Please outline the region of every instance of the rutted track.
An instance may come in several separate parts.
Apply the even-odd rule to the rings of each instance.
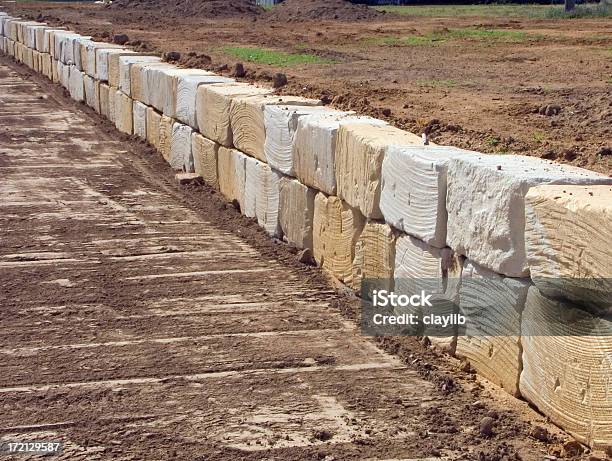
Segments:
[[[72,103],[48,92],[1,61],[0,66],[0,279],[3,285],[0,294],[0,438],[6,440],[61,440],[67,445],[61,459],[348,459],[423,458],[431,455],[452,457],[490,443],[473,434],[486,409],[481,404],[462,416],[471,400],[462,392],[450,401],[432,384],[358,334],[354,325],[329,306],[334,291],[314,278],[305,277],[297,269],[263,253],[236,234],[186,205],[141,157],[125,150],[130,145],[110,138],[94,118],[71,107]],[[524,429],[510,416],[503,430],[517,434]],[[522,448],[537,458],[540,454],[528,443]]]

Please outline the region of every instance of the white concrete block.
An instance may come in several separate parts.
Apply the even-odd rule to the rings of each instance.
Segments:
[[[372,290],[379,289],[392,290],[394,271],[397,232],[386,223],[371,221],[366,223],[355,245],[355,255],[353,261],[353,271],[351,287],[362,293],[362,297],[371,298]]]
[[[94,78],[98,78],[97,63],[97,56],[99,55],[96,50],[107,49],[123,50],[123,48],[119,45],[101,42],[96,42],[91,40],[84,43],[82,50],[82,54],[85,53],[85,58],[82,62],[84,66],[84,71],[89,75]]]
[[[171,153],[171,149],[173,134],[173,129],[175,122],[173,118],[162,115],[160,119],[159,128],[159,132],[158,141],[159,139],[158,149],[162,155],[165,160],[170,164]]]
[[[116,123],[116,106],[117,94],[118,90],[114,87],[109,87],[108,110],[108,118],[112,123]]]
[[[201,133],[207,138],[227,147],[233,146],[233,139],[230,121],[230,111],[232,99],[241,96],[271,94],[271,90],[244,83],[225,83],[200,86],[197,93],[196,108],[197,125]]]
[[[164,68],[171,69],[177,67],[171,64],[163,62],[156,62],[152,63],[148,62],[142,63],[134,63],[130,69],[130,87],[133,98],[149,106],[153,106],[153,98],[158,96],[159,81],[154,78],[156,75],[151,72],[151,68],[161,69]]]
[[[308,99],[300,97],[285,96],[257,95],[255,96],[237,96],[232,99],[230,109],[230,122],[232,130],[233,142],[236,147],[242,151],[262,161],[266,162],[264,147],[265,141],[264,108],[268,105],[313,106],[320,105],[320,101]]]
[[[83,102],[85,97],[84,88],[84,74],[75,67],[77,66],[70,66],[69,76],[69,80],[68,85],[71,98],[79,102]]]
[[[260,186],[258,192],[256,203],[256,213],[259,225],[271,236],[281,238],[282,234],[279,219],[280,191],[281,174],[273,170],[267,164],[262,164],[260,171]]]
[[[612,187],[603,185],[597,186],[574,186],[546,185],[531,188],[525,197],[526,205],[526,244],[527,260],[532,279],[542,294],[549,297],[562,298],[579,303],[590,308],[594,312],[604,312],[612,307],[612,246],[609,239],[612,234]]]
[[[290,243],[300,248],[313,248],[313,233],[314,201],[317,191],[302,184],[299,181],[285,177],[281,179],[280,188],[279,222],[285,239]]]
[[[96,80],[88,75],[83,73],[83,78],[85,97],[85,101],[88,106],[92,108],[97,112],[100,112],[99,99],[99,87]]]
[[[191,137],[194,130],[190,127],[178,122],[173,124],[169,164],[174,170],[187,172],[189,173],[194,172],[194,164],[191,146]]]
[[[146,121],[147,129],[147,142],[153,146],[159,149],[160,141],[160,127],[162,115],[160,114],[151,107],[147,107],[147,117]]]
[[[253,218],[257,218],[257,198],[262,181],[262,175],[260,171],[265,164],[262,162],[252,157],[247,156],[245,160],[245,180],[244,201],[244,205],[241,212],[247,217]]]
[[[242,153],[234,149],[229,149],[222,146],[218,151],[218,173],[220,190],[223,196],[230,202],[235,200],[243,211],[245,203],[244,199],[246,175],[246,156]]]
[[[147,106],[140,102],[133,99],[133,133],[143,140],[147,140]]]
[[[209,72],[205,73],[202,70],[202,75],[180,75],[177,77],[176,96],[176,109],[175,118],[195,129],[198,129],[197,120],[197,91],[199,86],[221,83],[231,83],[235,81],[230,78],[219,76]]]
[[[133,56],[119,56],[119,89],[127,95],[131,97],[131,75],[130,70],[132,65],[138,63],[154,63],[161,62],[160,58],[156,56],[137,55]]]
[[[149,71],[153,80],[153,84],[149,83],[149,91],[153,91],[154,94],[149,96],[153,106],[166,115],[176,118],[176,110],[178,86],[180,78],[191,76],[211,75],[209,72],[197,69],[183,69],[175,67],[165,67],[152,67]]]
[[[194,159],[194,164],[195,172],[202,177],[203,181],[210,186],[216,189],[219,188],[217,161],[218,155],[218,151],[220,146],[216,143],[202,136],[201,134],[194,132],[192,135],[192,151]]]
[[[133,134],[133,101],[129,96],[125,95],[122,91],[118,90],[115,95],[115,124],[117,129],[122,132],[129,135]]]
[[[105,82],[109,82],[109,86],[118,87],[118,69],[114,78],[114,84],[109,81],[110,60],[109,59],[111,55],[121,56],[135,54],[132,50],[120,48],[95,48],[96,70],[96,78],[101,81]]]
[[[379,219],[383,218],[380,208],[380,190],[382,164],[386,150],[389,145],[421,145],[423,141],[420,137],[408,132],[386,125],[381,125],[380,122],[370,124],[346,122],[341,123],[337,135],[336,158],[336,180],[338,197],[346,201],[350,206],[358,208],[365,217],[372,219]]]
[[[83,54],[82,51],[84,44],[91,42],[91,37],[77,37],[73,39],[73,56],[74,64],[80,72],[84,72],[86,64],[86,55]]]
[[[331,113],[338,113],[322,106],[298,106],[276,105],[267,105],[264,109],[264,116],[265,136],[264,153],[269,165],[278,171],[286,175],[295,176],[294,145],[294,139],[298,124],[299,118],[312,114],[324,114],[328,116]]]
[[[423,241],[430,245],[440,248],[446,247],[447,221],[446,201],[448,161],[452,158],[480,154],[452,147],[431,145],[411,146],[392,145],[387,148],[382,167],[380,208],[386,222],[398,229]]]
[[[99,85],[98,88],[100,114],[110,120],[109,110],[110,90],[109,86],[107,84],[97,81]]]
[[[525,197],[530,187],[545,184],[574,184],[578,185],[611,184],[612,178],[583,169],[551,162],[532,157],[509,155],[481,155],[483,156],[455,158],[449,162],[448,171],[447,207],[448,215],[448,244],[457,252],[466,256],[478,264],[499,273],[514,277],[523,277],[529,275],[525,247]]]

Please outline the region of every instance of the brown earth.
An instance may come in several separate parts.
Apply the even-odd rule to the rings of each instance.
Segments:
[[[339,108],[355,110],[385,119],[402,128],[418,133],[428,131],[434,142],[492,153],[518,153],[558,160],[609,174],[612,170],[612,37],[608,18],[564,20],[476,17],[388,17],[358,22],[330,20],[329,14],[317,21],[285,22],[261,15],[227,18],[205,18],[154,9],[106,8],[92,4],[24,3],[0,3],[2,8],[30,18],[38,17],[52,24],[61,24],[104,40],[116,33],[127,33],[136,48],[154,52],[180,51],[183,65],[202,67],[229,74],[237,59],[226,46],[256,46],[296,53],[309,53],[330,62],[283,67],[246,62],[247,80],[269,83],[276,71],[286,72],[289,82],[283,92],[323,98]],[[491,30],[523,35],[494,37],[452,36],[456,31]],[[403,37],[416,38],[418,43],[397,41]]]
[[[118,133],[115,128],[88,108],[70,100],[63,89],[0,56],[0,156],[1,182],[0,316],[0,441],[63,441],[65,451],[55,459],[88,460],[180,459],[185,460],[332,460],[393,459],[540,460],[549,455],[560,456],[566,436],[527,406],[469,373],[456,361],[442,356],[417,338],[374,340],[361,336],[354,323],[359,306],[354,296],[338,291],[318,269],[299,263],[293,249],[272,240],[254,223],[225,203],[214,190],[201,186],[180,187],[164,160],[148,146]],[[487,417],[492,432],[479,429]],[[5,459],[39,459],[24,455]]]
[[[370,20],[383,17],[386,15],[364,5],[354,4],[346,0],[285,0],[266,15],[267,19],[280,22],[305,21],[311,20],[320,21],[336,20],[349,21],[355,21]]]
[[[239,16],[243,17],[256,16],[264,13],[264,9],[255,5],[253,1],[247,0],[115,0],[110,6],[111,9],[118,9],[120,10],[129,9],[133,11],[138,10],[146,13],[153,11],[157,14],[162,14],[169,18],[191,17],[212,18],[223,18]]]

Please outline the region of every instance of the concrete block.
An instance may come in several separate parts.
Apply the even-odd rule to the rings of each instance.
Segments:
[[[336,157],[336,177],[338,197],[344,200],[351,206],[359,209],[364,216],[373,219],[382,219],[383,215],[380,210],[381,176],[382,164],[386,150],[389,145],[422,145],[422,139],[411,133],[386,125],[377,124],[352,123],[348,122],[341,124],[337,134]]]
[[[264,163],[252,157],[247,156],[245,159],[245,177],[244,200],[244,205],[241,211],[246,217],[253,218],[257,218],[257,197],[259,194],[259,189],[262,184],[263,175],[261,170],[265,165]]]
[[[610,397],[612,370],[612,321],[594,316],[572,304],[555,301],[544,297],[533,285],[529,291],[526,305],[522,318],[522,347],[523,368],[520,379],[520,391],[523,397],[533,404],[554,423],[585,444],[597,448],[605,448],[612,445],[612,401]]]
[[[206,71],[195,69],[183,69],[175,67],[165,67],[151,67],[147,72],[151,74],[149,85],[149,91],[154,92],[148,96],[155,108],[167,115],[175,118],[177,112],[176,108],[177,102],[178,83],[180,79],[190,76],[194,76],[211,75]]]
[[[611,184],[612,178],[583,169],[542,160],[534,157],[507,155],[500,156],[484,155],[450,159],[448,166],[447,206],[448,216],[448,244],[458,253],[466,256],[478,264],[499,273],[513,277],[524,277],[529,275],[525,247],[525,197],[530,187],[545,184],[574,184],[578,185]]]
[[[311,106],[319,105],[320,101],[298,97],[286,96],[256,95],[258,96],[237,96],[232,99],[230,110],[230,122],[232,130],[233,142],[236,147],[242,151],[262,161],[267,162],[264,149],[265,137],[264,108],[268,105]]]
[[[173,125],[172,133],[169,164],[174,170],[187,172],[188,173],[194,172],[194,165],[193,156],[191,148],[192,145],[191,140],[193,129],[188,126],[178,122]]]
[[[108,75],[108,80],[111,85],[121,88],[122,82],[124,88],[127,85],[125,72],[129,77],[129,71],[125,68],[129,69],[132,62],[154,62],[157,57],[150,54],[142,53],[138,53],[131,50],[116,49],[114,50],[102,50],[100,54],[107,55]],[[122,76],[122,58],[127,57],[132,58],[124,63]],[[140,57],[144,57],[144,60],[135,59]],[[149,59],[153,59],[153,61],[149,61]]]
[[[173,128],[175,121],[170,117],[162,115],[160,120],[159,129],[159,144],[158,149],[162,155],[165,160],[170,164],[171,150],[171,144],[172,140]]]
[[[527,260],[532,279],[542,294],[550,297],[567,299],[589,307],[594,312],[610,312],[612,287],[612,246],[609,239],[612,234],[612,187],[603,185],[595,186],[570,186],[546,185],[531,188],[525,196],[526,208],[526,231],[525,235]]]
[[[56,27],[52,28],[47,28],[42,30],[42,39],[39,43],[37,38],[37,43],[39,51],[50,54],[52,58],[57,59],[54,53],[55,49],[55,38],[54,40],[55,33],[64,31],[67,29],[60,27]]]
[[[281,238],[282,232],[279,221],[280,190],[281,174],[273,170],[266,164],[260,163],[259,172],[259,187],[257,188],[256,209],[256,214],[259,225],[271,236]]]
[[[352,283],[353,271],[353,262],[355,255],[355,245],[365,225],[365,219],[358,210],[354,209],[337,197],[332,196],[328,197],[322,193],[318,193],[315,198],[313,225],[313,254],[318,264],[330,272],[333,276],[349,285]]]
[[[134,51],[122,48],[98,48],[93,52],[95,53],[96,67],[96,78],[101,81],[105,82],[109,82],[109,86],[118,87],[119,81],[118,56],[131,55],[136,54]],[[113,71],[111,72],[110,65],[111,67],[110,56],[115,56],[118,58],[113,61]],[[112,83],[109,79],[111,73],[113,74],[113,80]]]
[[[352,288],[358,291],[362,290],[362,282],[368,280],[368,285],[363,287],[371,293],[371,288],[392,290],[395,260],[396,242],[396,232],[386,223],[370,221],[366,223],[355,245],[355,254],[353,262]]]
[[[51,80],[53,79],[53,74],[52,69],[53,69],[51,56],[47,53],[41,53],[41,72],[42,72],[44,76]]]
[[[218,151],[218,174],[220,191],[225,198],[230,202],[236,200],[242,210],[245,204],[244,198],[246,175],[246,156],[242,153],[234,149],[229,149],[222,146]]]
[[[77,66],[70,66],[68,78],[69,78],[68,85],[69,92],[72,99],[79,102],[83,102],[85,97],[84,88],[84,74],[75,67]]]
[[[133,100],[121,91],[117,90],[115,98],[115,124],[117,129],[122,132],[129,135],[133,134]]]
[[[317,191],[302,184],[298,180],[286,178],[281,178],[280,192],[279,218],[281,229],[285,239],[290,243],[300,248],[313,249],[313,232],[314,202]]]
[[[118,100],[117,93],[118,92],[117,88],[109,86],[108,112],[108,118],[114,125],[116,122],[116,114],[117,98]]]
[[[147,106],[140,102],[133,99],[133,131],[135,135],[144,140],[148,139],[147,138]]]
[[[133,64],[140,63],[157,63],[162,61],[158,56],[137,55],[131,56],[118,56],[119,68],[119,89],[129,96],[132,97],[131,88],[131,74],[130,70]]]
[[[522,368],[521,329],[521,319],[531,281],[527,278],[523,279],[503,277],[468,260],[464,264],[461,279],[461,286],[459,292],[459,310],[467,319],[466,329],[458,336],[456,352],[456,356],[466,358],[478,373],[502,388],[512,395],[519,397],[519,379]]]
[[[147,142],[159,150],[160,144],[160,127],[162,115],[160,114],[151,107],[147,107],[146,119],[147,131]]]
[[[80,72],[84,72],[86,65],[86,56],[82,52],[83,45],[91,42],[91,37],[77,37],[72,40],[73,46],[73,56],[74,64]]]
[[[218,151],[220,146],[216,143],[202,136],[201,134],[194,132],[192,135],[192,150],[194,161],[195,172],[202,177],[204,182],[213,188],[218,189],[219,185],[217,167],[217,163]]]
[[[448,164],[451,158],[480,154],[452,147],[431,145],[411,146],[392,145],[387,148],[382,167],[380,208],[386,222],[394,227],[435,247],[441,248],[446,247],[447,221],[446,200]]]
[[[212,73],[202,71],[202,75],[180,75],[177,77],[176,90],[176,95],[175,118],[197,130],[198,129],[197,120],[197,91],[200,86],[221,83],[233,83],[233,79],[216,75]]]
[[[163,68],[175,68],[174,65],[162,62],[145,62],[143,63],[134,63],[130,69],[130,86],[132,97],[137,100],[147,105],[152,106],[153,104],[152,99],[156,94],[157,83],[152,80],[154,80],[152,72],[150,72],[150,68],[153,67],[158,69]]]
[[[267,160],[271,167],[286,175],[295,176],[294,145],[294,141],[299,119],[310,114],[321,114],[338,113],[322,106],[297,106],[275,105],[267,105],[264,109],[264,116],[265,136],[264,153]]]
[[[92,108],[97,112],[100,112],[99,99],[99,87],[97,84],[97,80],[86,74],[83,74],[84,89],[85,95],[85,101],[88,106]]]
[[[98,81],[98,90],[99,102],[100,114],[110,120],[109,112],[109,108],[110,88],[106,83],[102,83]]]
[[[81,50],[82,58],[81,58],[85,73],[94,78],[98,78],[97,65],[97,58],[99,55],[96,50],[106,49],[123,50],[125,49],[119,45],[101,42],[91,41],[83,42]]]
[[[200,86],[197,91],[196,108],[196,112],[197,124],[200,132],[207,138],[227,147],[233,147],[233,140],[230,119],[230,111],[232,99],[239,96],[271,94],[271,90],[254,86],[246,83],[225,83]]]

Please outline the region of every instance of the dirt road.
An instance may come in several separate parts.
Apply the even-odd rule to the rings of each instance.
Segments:
[[[60,459],[182,459],[291,459],[537,459],[556,450],[563,436],[542,444],[529,436],[534,423],[549,428],[531,409],[489,388],[473,375],[462,373],[415,339],[409,348],[387,341],[404,360],[385,352],[359,332],[338,306],[350,311],[350,301],[337,294],[317,269],[301,265],[283,245],[269,241],[256,225],[224,206],[217,196],[207,189],[179,189],[162,160],[146,147],[124,139],[92,111],[65,98],[58,88],[0,57],[0,326],[0,441],[60,440],[66,445]],[[493,434],[481,435],[479,425],[486,415],[494,417]]]
[[[544,157],[606,173],[612,173],[612,36],[609,17],[572,20],[493,16],[454,17],[450,15],[426,17],[385,15],[358,22],[333,19],[333,10],[313,21],[296,22],[284,17],[270,17],[270,13],[232,15],[220,14],[192,15],[178,9],[153,7],[105,8],[99,5],[34,2],[5,3],[0,5],[21,17],[36,18],[108,41],[113,34],[124,33],[130,37],[130,44],[148,52],[182,52],[181,64],[230,74],[235,62],[244,61],[247,72],[246,79],[269,84],[275,72],[286,72],[289,82],[282,92],[330,100],[335,107],[372,115],[419,134],[427,130],[435,142],[491,153],[514,153]],[[285,57],[277,52],[288,53],[299,62],[284,66]]]

